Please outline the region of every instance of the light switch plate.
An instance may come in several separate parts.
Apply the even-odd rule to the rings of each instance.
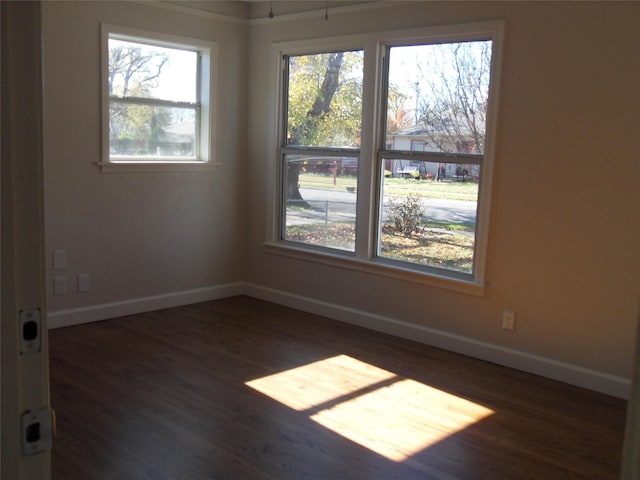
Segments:
[[[53,269],[56,270],[62,270],[66,269],[66,251],[64,250],[54,250],[53,253]]]

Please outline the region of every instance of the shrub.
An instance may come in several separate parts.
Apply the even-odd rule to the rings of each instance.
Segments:
[[[420,227],[424,211],[421,204],[419,195],[415,194],[410,194],[400,199],[390,198],[389,203],[388,212],[389,220],[394,223],[395,228],[399,231],[406,237],[410,237],[414,232],[418,234],[421,230]]]

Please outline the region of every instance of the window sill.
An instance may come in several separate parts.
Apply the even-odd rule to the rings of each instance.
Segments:
[[[287,244],[267,242],[264,245],[267,252],[272,254],[285,256],[305,261],[388,277],[395,279],[448,290],[475,296],[484,296],[486,283],[473,280],[451,277],[431,272],[419,271],[390,264],[381,260],[366,261],[344,254],[328,252],[317,252]]]
[[[151,162],[147,161],[143,162],[127,161],[129,162],[102,162],[98,164],[102,173],[124,173],[159,172],[199,172],[212,171],[221,164],[217,163],[194,161],[168,162]]]

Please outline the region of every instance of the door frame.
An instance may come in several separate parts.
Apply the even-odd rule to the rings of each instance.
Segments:
[[[43,145],[42,108],[43,103],[41,26],[39,1],[24,2],[0,2],[0,89],[1,93],[0,180],[0,247],[1,251],[0,302],[1,315],[0,328],[0,406],[1,418],[0,441],[0,477],[18,480],[47,480],[51,478],[51,458],[50,447],[40,448],[37,438],[49,438],[48,423],[52,419],[30,420],[38,411],[48,414],[50,406],[49,395],[48,352],[44,281]],[[23,417],[28,419],[26,424],[38,426],[36,437],[31,436],[24,448]],[[36,338],[35,348],[29,349],[24,348],[23,337]],[[30,320],[29,334],[22,325],[27,313]]]

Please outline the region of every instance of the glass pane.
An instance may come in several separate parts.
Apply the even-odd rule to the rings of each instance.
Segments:
[[[150,45],[114,39],[109,39],[109,51],[108,86],[109,96],[151,98],[194,103],[197,101],[197,52]]]
[[[284,166],[284,180],[286,200],[285,213],[284,238],[286,240],[349,251],[355,251],[356,200],[358,159],[354,157],[345,157],[290,155],[285,155]]]
[[[288,57],[289,75],[288,80],[287,144],[299,146],[332,147],[360,147],[363,70],[363,51],[351,51]]]
[[[110,157],[125,156],[182,157],[195,158],[196,123],[196,109],[159,107],[144,105],[134,105],[117,102],[112,102],[110,106]]]
[[[469,42],[395,47],[390,48],[389,63],[389,83],[387,105],[386,148],[391,150],[484,154],[487,104],[490,76],[492,41]]]
[[[382,257],[414,264],[447,269],[469,274],[473,273],[473,264],[480,167],[472,164],[438,163],[422,161],[387,159],[384,163],[384,177],[382,183],[382,205],[378,253]]]

